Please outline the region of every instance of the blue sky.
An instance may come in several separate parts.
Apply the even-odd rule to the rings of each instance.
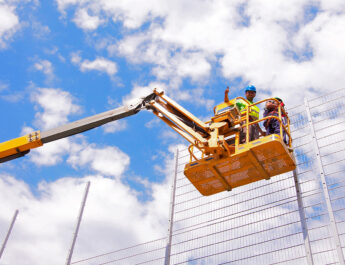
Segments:
[[[258,89],[257,100],[274,95],[283,98],[288,106],[300,105],[305,97],[310,97],[343,87],[345,82],[343,67],[345,59],[345,6],[343,1],[310,0],[298,1],[187,1],[126,1],[60,0],[50,1],[28,0],[0,0],[0,110],[2,114],[1,141],[12,139],[33,130],[44,130],[120,106],[128,99],[144,95],[156,87],[164,89],[167,94],[200,118],[205,119],[211,116],[214,104],[222,102],[225,87],[229,85],[233,97],[243,95],[243,87],[253,83]],[[90,205],[89,216],[115,193],[124,195],[120,199],[128,202],[128,208],[137,209],[137,216],[127,210],[125,216],[134,220],[132,225],[121,229],[128,232],[128,244],[159,237],[165,233],[169,196],[169,180],[176,148],[187,143],[149,112],[143,111],[118,123],[96,129],[44,147],[23,158],[0,165],[1,188],[7,191],[0,213],[1,233],[5,231],[7,222],[15,209],[19,208],[23,223],[17,225],[23,228],[16,238],[44,238],[44,231],[25,232],[25,227],[32,222],[33,226],[40,226],[32,220],[33,205],[41,205],[42,214],[50,216],[51,208],[76,205],[56,219],[44,219],[55,228],[62,224],[72,228],[85,182],[91,179],[91,193],[94,188],[94,209]],[[118,224],[122,220],[108,214],[123,208],[118,201],[104,208],[104,216]],[[59,251],[63,257],[68,249],[63,248],[70,235],[66,229],[66,234],[59,238]],[[21,258],[40,265],[32,251],[28,250]],[[14,249],[9,249],[8,261],[18,261]],[[68,191],[72,192],[71,198],[62,202],[58,199]],[[114,190],[102,190],[109,181],[115,186]],[[107,237],[104,244],[112,242],[115,249],[118,244]],[[18,200],[18,194],[22,194],[27,200]],[[136,234],[132,227],[142,225]],[[82,249],[79,254],[88,253],[89,249]],[[96,224],[102,225],[105,220],[99,219]],[[96,195],[96,190],[103,193],[103,197]],[[144,215],[145,222],[139,218]],[[145,227],[146,233],[140,232]]]

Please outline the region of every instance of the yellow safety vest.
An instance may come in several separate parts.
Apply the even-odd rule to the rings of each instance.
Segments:
[[[259,115],[260,111],[259,107],[256,105],[249,107],[249,116],[256,120],[259,119]],[[247,108],[248,104],[247,102],[242,99],[238,99],[237,101],[236,99],[236,104],[242,114],[243,113],[246,111],[246,106]],[[252,104],[254,103],[248,100],[249,103]]]

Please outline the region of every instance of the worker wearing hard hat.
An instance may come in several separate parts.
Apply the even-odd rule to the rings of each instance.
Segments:
[[[285,126],[287,123],[287,113],[284,107],[285,107],[285,105],[283,101],[281,101],[283,100],[277,97],[274,98],[278,100],[282,110],[285,110],[283,111],[282,112],[282,119]]]
[[[284,104],[281,99],[276,97],[275,100],[268,100],[266,103],[265,110],[263,116],[264,117],[272,116],[279,117],[278,109],[279,103],[283,109],[284,105]],[[268,135],[275,134],[280,135],[280,121],[274,118],[270,118],[266,120],[265,120],[264,124],[263,124],[266,130],[266,135]],[[284,112],[282,112],[282,120],[283,124],[286,124],[286,116]],[[283,140],[287,145],[286,133],[284,129],[283,132]]]
[[[251,104],[255,103],[253,101],[256,95],[256,88],[254,85],[250,85],[246,87],[245,92],[245,96],[247,100],[239,99],[236,100],[236,105],[239,109],[242,114],[246,111],[246,106],[248,106],[248,102]],[[249,127],[249,140],[252,141],[259,138],[259,133],[260,129],[258,124],[254,124]],[[249,118],[250,122],[259,119],[259,114],[260,110],[258,106],[254,105],[254,106],[250,107],[249,114]],[[246,126],[241,130],[240,139],[241,143],[245,143]],[[229,93],[229,89],[228,86],[225,92],[224,102],[229,102],[228,93]]]

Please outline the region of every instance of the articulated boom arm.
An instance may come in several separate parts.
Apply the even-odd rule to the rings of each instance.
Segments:
[[[166,123],[181,135],[188,141],[192,144],[196,144],[198,141],[201,145],[206,144],[207,140],[203,137],[209,135],[209,126],[190,113],[170,98],[165,95],[163,91],[159,91],[155,89],[154,94],[156,95],[155,99],[150,101],[147,107],[148,109],[152,109],[155,115]]]
[[[228,149],[227,145],[224,139],[224,135],[219,135],[220,129],[225,127],[228,123],[214,120],[209,124],[203,122],[164,94],[164,92],[156,89],[152,93],[145,97],[132,101],[132,103],[113,110],[108,111],[89,117],[43,132],[37,131],[29,134],[0,144],[0,163],[4,162],[26,155],[30,150],[41,146],[44,144],[80,133],[98,127],[107,123],[127,117],[136,114],[142,109],[152,110],[154,114],[166,123],[194,146],[195,146],[205,154],[220,154]]]
[[[188,141],[190,142],[191,146],[194,146],[200,150],[204,155],[214,154],[221,155],[225,153],[229,154],[231,153],[231,149],[225,140],[225,136],[234,129],[235,125],[240,123],[240,114],[235,106],[235,112],[228,112],[221,115],[216,115],[210,122],[206,123],[203,122],[170,98],[165,95],[163,91],[159,91],[156,89],[152,92],[155,94],[155,98],[146,106],[148,109],[152,109],[154,114],[166,123]]]

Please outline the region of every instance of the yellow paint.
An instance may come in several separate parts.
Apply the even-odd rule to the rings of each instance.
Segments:
[[[1,143],[0,144],[0,158],[3,158],[32,149],[44,145],[41,141],[40,133],[41,132],[37,131],[30,134],[17,138]]]
[[[230,108],[235,105],[236,101],[236,99],[233,99],[228,102],[225,102],[221,103],[216,106],[215,105],[214,112],[215,114],[219,114],[224,112],[228,110]]]

